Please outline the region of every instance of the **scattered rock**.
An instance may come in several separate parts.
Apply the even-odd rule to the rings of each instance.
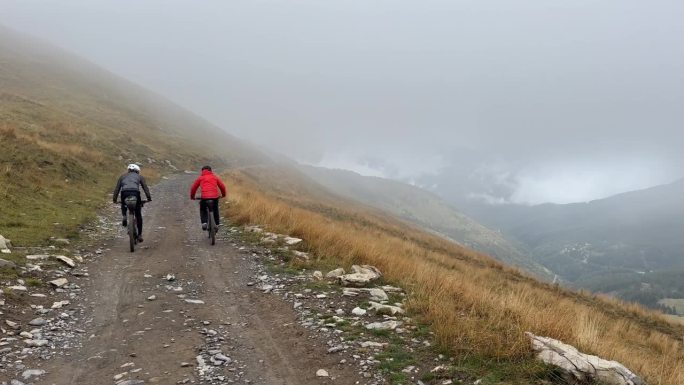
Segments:
[[[7,254],[11,253],[10,246],[11,248],[11,244],[10,240],[7,239],[0,235],[0,252],[3,253]]]
[[[596,356],[581,353],[575,347],[547,337],[540,337],[528,332],[526,334],[531,341],[533,350],[537,353],[537,358],[547,364],[561,368],[568,384],[579,384],[597,382],[609,385],[643,385],[644,383],[642,379],[618,362],[605,360]]]
[[[72,268],[76,266],[73,260],[72,259],[65,256],[60,255],[54,256],[52,257],[64,263],[70,267]]]
[[[16,269],[17,266],[16,265],[14,262],[5,260],[6,259],[0,259],[0,268]]]
[[[28,379],[32,377],[37,377],[41,376],[45,374],[45,370],[39,369],[28,369],[30,370],[25,370],[22,374],[23,379]]]
[[[196,299],[186,299],[184,300],[186,303],[195,304],[204,304],[204,301]]]
[[[148,301],[153,301],[157,299],[156,295],[152,295],[148,297],[147,298]]]
[[[29,260],[46,260],[50,258],[50,255],[40,254],[38,255],[27,255],[25,258]]]
[[[29,322],[29,325],[34,326],[42,326],[46,324],[47,322],[45,319],[41,318],[37,318],[32,320]]]
[[[366,314],[367,312],[366,310],[359,307],[357,307],[352,310],[352,314],[359,316],[362,316]]]
[[[376,302],[370,301],[369,303],[371,307],[370,309],[377,312],[379,314],[393,315],[398,314],[404,314],[405,312],[402,308],[395,306],[388,305],[382,304]]]
[[[312,273],[313,278],[320,281],[321,280],[323,280],[323,275],[321,271],[314,271],[313,275]]]
[[[364,327],[369,330],[393,330],[397,328],[397,327],[401,325],[401,322],[393,320],[387,320],[389,321],[380,322],[376,322],[368,324]]]
[[[372,288],[368,290],[371,297],[370,299],[373,301],[377,301],[379,302],[383,301],[387,301],[390,299],[389,298],[385,291],[381,289],[376,288]]]
[[[379,270],[373,266],[367,265],[357,266],[359,265],[353,265],[352,268],[353,273],[339,276],[338,278],[340,282],[343,286],[364,286],[371,282],[371,281],[376,280],[382,276]]]
[[[288,236],[285,236],[284,238],[284,242],[288,245],[292,246],[302,242],[303,241],[302,239]]]
[[[316,376],[319,377],[329,377],[329,373],[324,369],[320,369],[316,372]]]
[[[66,300],[62,301],[60,301],[54,302],[52,306],[51,305],[51,309],[58,309],[62,308],[62,307],[70,304],[70,301]]]
[[[15,285],[13,286],[9,286],[9,289],[16,291],[27,291],[27,287],[22,285]]]
[[[16,330],[20,328],[20,326],[15,322],[9,320],[5,320],[5,323],[11,328]]]
[[[339,268],[329,272],[326,274],[326,278],[336,279],[337,278],[345,274],[345,270],[343,268]]]
[[[68,284],[68,280],[65,278],[59,278],[48,282],[52,285],[58,288],[60,288]]]

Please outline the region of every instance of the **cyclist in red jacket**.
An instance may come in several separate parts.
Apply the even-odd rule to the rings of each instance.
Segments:
[[[213,208],[214,218],[218,227],[219,223],[219,210],[218,199],[226,196],[226,189],[224,183],[212,172],[212,168],[209,165],[202,167],[201,174],[194,182],[191,188],[190,195],[192,200],[196,200],[195,195],[199,187],[201,189],[200,206],[200,215],[202,227],[203,230],[207,230],[207,223],[208,219],[207,214],[207,201],[211,200],[214,201]]]

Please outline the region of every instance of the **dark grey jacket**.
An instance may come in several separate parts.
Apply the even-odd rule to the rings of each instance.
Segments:
[[[121,191],[139,191],[140,187],[142,187],[148,200],[151,200],[150,192],[146,183],[144,177],[135,172],[128,172],[120,177],[115,188],[113,195],[115,201]]]

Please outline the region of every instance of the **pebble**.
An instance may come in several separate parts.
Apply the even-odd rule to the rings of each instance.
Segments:
[[[329,373],[324,369],[320,369],[316,372],[316,376],[321,377],[329,377]]]
[[[32,320],[29,322],[29,325],[34,326],[42,326],[46,324],[47,322],[45,319],[41,318],[37,318]]]

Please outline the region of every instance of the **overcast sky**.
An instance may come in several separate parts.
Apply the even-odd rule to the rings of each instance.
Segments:
[[[176,0],[0,0],[0,23],[49,40],[176,101],[235,134],[310,163],[354,169],[365,173],[412,180],[454,169],[454,161],[468,165],[456,169],[506,183],[512,188],[501,200],[527,203],[581,201],[670,181],[684,176],[684,30],[682,1],[605,0],[443,0],[297,0],[212,0],[198,1]],[[473,177],[446,173],[443,178]]]

